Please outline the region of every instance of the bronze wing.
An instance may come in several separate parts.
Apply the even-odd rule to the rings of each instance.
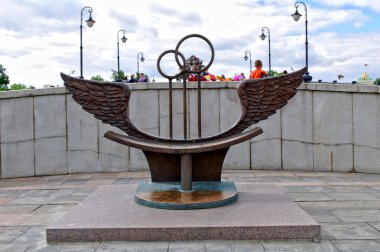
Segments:
[[[129,135],[142,139],[154,139],[156,138],[139,130],[134,126],[129,117],[129,113],[128,109],[131,92],[128,86],[124,84],[94,81],[75,78],[65,74],[60,73],[66,87],[72,95],[74,100],[81,105],[83,109],[90,113],[103,122],[119,128]]]
[[[303,81],[303,76],[306,71],[306,67],[293,73],[267,78],[257,79],[250,79],[242,81],[239,85],[237,90],[241,105],[242,112],[240,118],[231,128],[220,134],[217,136],[229,136],[239,134],[252,125],[262,120],[266,119],[271,115],[275,114],[277,110],[286,105],[288,100],[292,98],[297,92],[297,88]]]

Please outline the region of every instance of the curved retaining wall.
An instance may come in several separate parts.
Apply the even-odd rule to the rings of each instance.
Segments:
[[[265,130],[262,135],[231,148],[225,161],[224,169],[253,169],[315,171],[326,171],[380,173],[380,88],[376,86],[303,83],[296,96],[290,100],[289,104],[267,120],[257,124]],[[111,172],[149,169],[142,152],[113,142],[102,137],[107,130],[118,130],[95,119],[74,102],[64,88],[43,89],[6,92],[0,92],[0,140],[1,178],[7,178],[89,172]],[[149,133],[162,136],[168,136],[168,95],[166,83],[131,84],[132,94],[130,104],[130,114],[137,127]],[[240,106],[236,92],[237,82],[209,82],[203,84],[203,128],[203,135],[215,134],[232,126],[240,114]],[[174,82],[174,135],[180,137],[182,128],[182,107],[181,84]],[[188,122],[191,136],[196,138],[196,92],[194,85],[190,85]]]

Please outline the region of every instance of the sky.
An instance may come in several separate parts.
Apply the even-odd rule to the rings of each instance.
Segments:
[[[53,0],[1,0],[0,31],[0,64],[7,69],[11,84],[20,83],[40,88],[46,85],[62,86],[60,72],[80,76],[80,37],[81,11],[83,7],[89,6],[93,9],[92,17],[97,23],[90,29],[83,21],[83,74],[86,79],[99,74],[106,80],[111,80],[111,69],[117,70],[117,36],[122,37],[124,32],[117,33],[122,29],[126,31],[125,35],[128,39],[126,43],[119,42],[120,68],[127,73],[137,73],[137,53],[143,51],[145,60],[139,63],[139,71],[155,77],[155,81],[164,81],[157,69],[157,60],[161,53],[167,50],[175,49],[179,41],[185,36],[191,34],[201,34],[211,41],[215,51],[215,58],[209,70],[212,74],[230,77],[240,73],[249,74],[249,61],[243,59],[245,51],[249,49],[253,63],[257,59],[263,60],[263,70],[268,70],[268,36],[264,41],[259,38],[262,26],[270,29],[271,69],[279,72],[297,70],[305,66],[305,8],[301,5],[297,10],[303,15],[297,23],[290,17],[295,11],[295,1],[285,0],[235,0],[231,1],[199,0],[186,1],[178,0],[155,1],[151,0]],[[364,71],[374,79],[380,76],[380,0],[309,0],[304,2],[307,7],[309,54],[309,71],[314,81],[320,80],[328,82],[336,81],[348,83],[361,77]],[[182,42],[178,49],[186,58],[195,54],[208,64],[211,56],[209,44],[198,38],[193,38]],[[175,60],[174,54],[167,54],[162,59],[160,65],[163,72],[169,75],[175,75],[179,68]],[[88,9],[83,9],[84,22],[89,16]],[[344,79],[338,80],[336,75],[343,75]]]

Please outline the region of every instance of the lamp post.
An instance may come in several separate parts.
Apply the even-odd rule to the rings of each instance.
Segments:
[[[265,40],[266,36],[264,33],[265,28],[266,29],[268,34],[269,49],[268,53],[269,57],[269,76],[271,76],[271,55],[270,40],[270,32],[269,28],[265,27],[262,27],[261,29],[262,33],[259,37],[262,39],[260,40]]]
[[[82,37],[82,33],[83,25],[82,27],[83,19],[83,11],[87,9],[89,13],[89,19],[86,20],[87,26],[91,28],[94,25],[95,21],[96,20],[93,20],[91,15],[93,10],[91,7],[87,6],[86,6],[82,8],[81,12],[81,16],[80,33],[80,78],[84,79],[83,78],[83,52]]]
[[[119,48],[119,40],[120,40],[119,36],[120,32],[123,32],[123,38],[122,36],[121,40],[124,44],[127,40],[127,38],[125,36],[126,31],[122,29],[118,31],[117,36],[117,63],[118,67],[117,70],[118,68],[117,77],[117,82],[121,82],[120,75],[120,65]]]
[[[145,59],[144,56],[143,52],[138,52],[137,57],[137,78],[140,78],[139,65],[139,60],[142,62],[144,62]],[[140,60],[139,58],[140,54],[141,55]]]
[[[248,50],[245,51],[245,56],[243,57],[246,62],[248,59],[247,53],[248,55],[249,53],[250,68],[250,72],[249,73],[253,72],[252,71],[252,67],[251,52]]]
[[[305,3],[301,2],[296,2],[294,5],[296,9],[295,13],[291,15],[296,22],[299,20],[302,15],[298,12],[298,7],[300,7],[300,5],[303,5],[305,9],[305,41],[306,67],[306,71],[304,77],[304,81],[307,82],[311,81],[312,80],[312,76],[309,75],[308,66],[308,28],[307,11],[307,7]]]

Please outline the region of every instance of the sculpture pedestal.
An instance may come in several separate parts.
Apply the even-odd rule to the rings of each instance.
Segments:
[[[135,202],[141,205],[154,208],[177,210],[184,210],[199,209],[219,207],[227,205],[236,202],[238,198],[238,194],[234,183],[229,181],[211,182],[213,181],[201,182],[192,182],[192,190],[188,191],[181,191],[181,182],[171,182],[163,183],[165,182],[156,183],[144,181],[139,184],[139,185],[135,193]]]
[[[277,239],[305,239],[310,240],[320,238],[320,225],[295,203],[288,199],[286,195],[274,186],[264,185],[252,185],[252,183],[235,183],[239,194],[239,200],[232,204],[216,208],[192,210],[176,210],[156,209],[142,206],[134,202],[134,193],[137,185],[107,185],[101,187],[82,202],[69,211],[66,215],[46,230],[48,242],[102,241],[164,241],[187,240],[253,240],[258,239],[262,240]]]

